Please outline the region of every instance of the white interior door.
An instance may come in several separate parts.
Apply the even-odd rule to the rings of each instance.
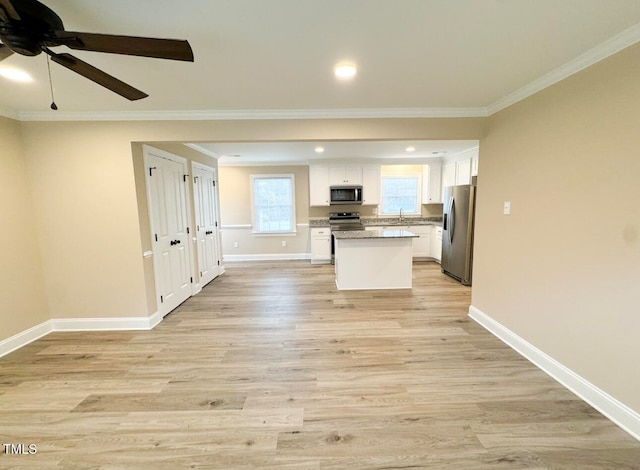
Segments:
[[[187,173],[186,161],[178,157],[148,149],[145,154],[146,178],[152,237],[155,280],[159,311],[164,316],[177,307],[191,295],[191,284],[192,280],[189,244],[187,189],[186,185]]]
[[[218,237],[217,196],[217,186],[215,169],[192,162],[193,183],[198,259],[201,286],[204,286],[220,274],[220,259]]]

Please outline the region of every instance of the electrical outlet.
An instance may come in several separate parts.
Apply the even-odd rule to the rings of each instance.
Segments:
[[[233,248],[237,248],[239,247],[239,243],[237,242],[238,241],[234,242],[233,246],[235,247]]]
[[[508,202],[504,202],[503,209],[503,214],[505,215],[509,215],[511,212],[511,203],[507,201]]]
[[[286,247],[287,246],[287,242],[283,240],[281,243],[282,245],[282,247]]]

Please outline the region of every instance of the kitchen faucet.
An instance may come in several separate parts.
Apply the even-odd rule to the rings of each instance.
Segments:
[[[403,214],[403,210],[404,209],[400,208],[400,212],[399,219],[401,222],[404,220]]]

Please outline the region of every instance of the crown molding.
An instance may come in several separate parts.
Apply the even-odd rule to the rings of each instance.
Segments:
[[[16,111],[4,108],[0,108],[0,116],[8,118],[15,120],[20,120],[19,115]]]
[[[217,160],[220,158],[220,155],[200,145],[192,143],[184,143],[183,145],[192,149],[205,155],[213,158]]]
[[[530,83],[498,100],[486,108],[489,116],[494,114],[574,74],[640,41],[640,23],[625,30],[619,34],[613,37],[554,70],[544,75]]]
[[[370,119],[393,118],[441,118],[464,117],[487,117],[487,108],[364,108],[362,109],[311,109],[289,110],[233,110],[173,111],[105,112],[43,111],[27,111],[17,113],[17,118],[21,121],[171,121],[224,120],[325,119],[347,119],[366,118]]]

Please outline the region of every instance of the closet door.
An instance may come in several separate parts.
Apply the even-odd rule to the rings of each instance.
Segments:
[[[219,226],[217,212],[217,185],[215,169],[193,162],[192,167],[196,230],[198,258],[198,265],[201,285],[204,286],[220,274],[221,257],[218,249],[219,245]]]
[[[159,312],[164,316],[174,309],[190,296],[192,279],[189,242],[187,183],[187,168],[185,160],[167,153],[145,148],[145,158],[147,190],[152,238],[156,294]]]

